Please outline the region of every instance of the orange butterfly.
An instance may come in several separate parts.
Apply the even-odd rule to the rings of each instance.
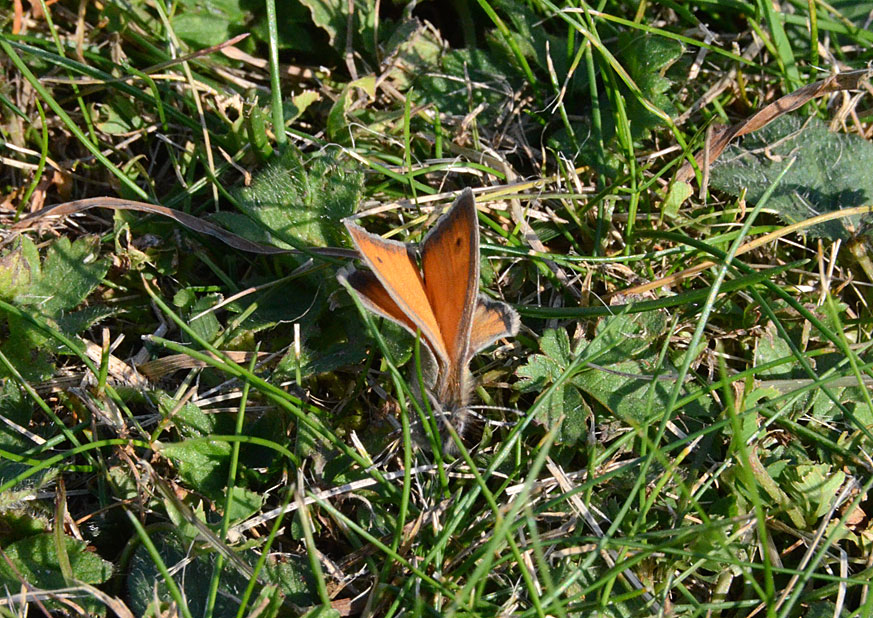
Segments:
[[[382,238],[349,221],[344,221],[354,243],[370,271],[354,270],[338,274],[355,290],[365,306],[375,313],[395,322],[414,334],[419,331],[430,357],[430,366],[437,370],[427,377],[432,396],[447,411],[457,411],[466,406],[471,388],[469,363],[473,356],[499,338],[516,334],[519,324],[518,314],[505,303],[491,300],[479,293],[479,232],[475,203],[471,189],[465,189],[446,213],[440,218],[421,244],[419,265],[413,245]]]

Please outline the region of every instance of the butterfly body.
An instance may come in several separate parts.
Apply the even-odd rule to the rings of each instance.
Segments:
[[[342,274],[368,309],[399,324],[412,333],[420,332],[430,358],[428,364],[436,367],[426,384],[435,400],[447,411],[461,410],[467,405],[472,381],[468,366],[473,356],[499,338],[514,335],[518,328],[518,316],[510,306],[479,294],[479,233],[475,202],[471,191],[466,189],[426,235],[417,253],[409,244],[382,238],[349,221],[344,222],[369,271],[357,270]]]

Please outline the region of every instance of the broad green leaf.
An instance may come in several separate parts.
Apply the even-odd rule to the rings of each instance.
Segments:
[[[210,214],[209,220],[240,236],[262,244],[275,246],[288,249],[293,248],[271,235],[270,230],[258,221],[245,214],[225,211]]]
[[[202,409],[190,402],[186,402],[181,405],[174,399],[161,391],[158,395],[158,404],[160,413],[166,418],[170,419],[184,437],[199,437],[208,435],[215,430],[215,416],[204,413]]]
[[[231,24],[225,17],[204,12],[200,13],[184,12],[173,19],[173,27],[178,37],[196,48],[203,48],[217,45],[231,38],[230,29]]]
[[[179,38],[197,48],[209,47],[224,42],[237,32],[245,24],[248,14],[241,6],[240,0],[183,0],[180,4],[182,8],[172,17],[172,24],[174,31]]]
[[[346,244],[344,229],[341,220],[353,213],[362,191],[362,175],[329,155],[321,155],[306,162],[290,148],[280,161],[265,168],[253,181],[251,186],[240,190],[237,195],[241,211],[269,232],[274,244],[286,247],[338,246]]]
[[[207,518],[203,500],[198,500],[194,505],[189,507],[188,513],[183,512],[178,504],[174,501],[167,498],[163,498],[162,503],[168,517],[172,523],[177,534],[188,542],[196,542],[201,537],[196,524],[188,520],[191,515],[200,523],[207,524]]]
[[[78,310],[65,313],[57,318],[56,322],[61,331],[68,335],[72,335],[80,333],[110,317],[118,313],[118,309],[111,306],[99,305],[86,306]],[[65,347],[64,351],[69,352]]]
[[[768,208],[775,209],[786,222],[793,223],[821,214],[873,203],[873,144],[859,136],[831,132],[825,123],[813,117],[804,119],[798,113],[780,117],[756,132],[744,138],[741,144],[727,148],[711,171],[710,186],[736,196],[746,189],[746,199],[754,205],[772,184],[792,157],[798,158],[773,193],[767,204]],[[834,240],[848,238],[862,229],[862,217],[854,216],[820,224],[808,229],[811,235]]]
[[[10,422],[6,423],[0,423],[0,448],[11,452],[20,453],[33,447],[34,443],[22,433],[15,430],[9,423],[12,423],[23,429],[34,431],[30,424],[34,408],[23,395],[18,383],[8,380],[0,383],[0,415]],[[0,499],[0,510],[2,510],[2,499]]]
[[[235,523],[246,519],[257,513],[261,508],[264,502],[264,496],[239,486],[234,486],[231,491],[231,498],[229,506],[229,510],[230,522]]]
[[[15,316],[7,315],[8,338],[0,347],[10,362],[25,379],[38,381],[50,378],[54,369],[52,358],[48,351],[55,347],[46,334],[32,325],[29,321]],[[7,370],[0,368],[0,376],[5,375]]]
[[[388,77],[399,91],[404,92],[416,81],[422,70],[433,71],[438,68],[441,56],[446,46],[440,37],[439,32],[415,19],[411,19],[400,24],[390,36],[386,46],[391,51],[387,55],[397,59],[392,62]]]
[[[573,381],[580,389],[593,397],[618,418],[642,425],[648,424],[654,417],[663,414],[668,403],[673,385],[671,381],[650,379],[652,367],[639,361],[629,360],[608,365],[605,369],[591,369],[578,374]]]
[[[337,97],[329,111],[326,120],[326,129],[329,136],[338,143],[343,144],[348,144],[350,136],[349,127],[349,120],[346,115],[349,108],[354,100],[352,95],[356,94],[355,90],[348,85],[346,85]]]
[[[355,342],[340,342],[326,346],[320,345],[310,349],[308,345],[302,349],[299,359],[294,349],[290,349],[280,361],[274,372],[274,379],[281,381],[295,378],[299,364],[301,377],[305,378],[314,375],[332,372],[339,368],[357,365],[363,362],[366,353],[366,349],[360,340]]]
[[[837,606],[832,601],[826,600],[811,602],[804,610],[804,618],[831,618],[837,614]]]
[[[572,361],[569,338],[565,329],[549,329],[542,336],[539,343],[542,354],[533,355],[529,358],[528,363],[519,368],[516,373],[520,380],[516,385],[517,389],[523,392],[540,391],[559,378],[563,371]]]
[[[476,109],[480,112],[476,117],[477,122],[487,124],[496,120],[512,89],[507,73],[511,73],[511,69],[499,63],[487,52],[477,49],[462,49],[448,51],[442,56],[441,65],[435,70],[427,66],[420,67],[414,86],[423,103],[430,103],[436,106],[440,111],[450,115],[464,116]],[[483,86],[468,91],[464,86],[468,79]],[[513,80],[518,81],[518,75],[513,75]]]
[[[315,49],[321,53],[327,51],[326,57],[323,53],[322,63],[326,66],[332,66],[334,61],[340,55],[336,51],[329,49],[327,33],[314,28],[310,11],[302,3],[292,2],[276,2],[276,21],[279,50],[293,50],[311,54]],[[255,20],[246,26],[254,36],[265,42],[269,41],[269,25],[262,3],[257,3],[253,8],[258,11]]]
[[[16,492],[6,492],[11,495],[0,497],[0,529],[6,542],[10,539],[28,537],[51,531],[52,524],[51,514],[47,509],[43,512],[22,506],[24,503],[18,499],[24,497],[29,498],[33,496],[21,496]],[[7,500],[13,503],[11,507],[6,504]]]
[[[663,216],[671,219],[676,217],[682,205],[693,193],[691,185],[685,182],[675,182],[670,185],[669,191],[662,204],[661,211]]]
[[[267,572],[273,582],[279,585],[289,600],[298,605],[306,606],[315,603],[314,590],[314,580],[309,566],[305,559],[292,555],[285,555],[280,557],[271,557],[267,563]]]
[[[551,395],[544,395],[543,408],[537,416],[536,421],[547,429],[555,428],[561,423],[554,442],[561,444],[578,444],[587,434],[587,425],[586,421],[591,417],[592,411],[577,388],[571,385],[561,387],[553,391]]]
[[[321,100],[321,96],[316,90],[305,90],[287,99],[283,104],[283,114],[286,123],[293,122],[303,115],[308,108],[313,104]]]
[[[173,578],[182,591],[189,610],[192,616],[203,616],[215,568],[216,552],[202,552],[172,532],[157,532],[151,534],[151,539],[164,563],[171,568],[177,565],[185,565],[185,569],[175,569]],[[268,581],[279,586],[286,602],[298,607],[308,607],[318,601],[314,591],[314,585],[306,560],[292,554],[271,554],[263,574]],[[164,603],[172,602],[164,580],[145,547],[140,544],[131,559],[127,584],[131,610],[137,615],[144,615],[156,596]],[[249,582],[248,578],[232,565],[226,564],[221,574],[215,608],[212,615],[217,618],[233,618],[237,613],[240,599]],[[240,552],[239,556],[249,564],[254,564],[257,555]],[[294,614],[292,606],[288,606],[286,612],[279,615]]]
[[[210,342],[218,335],[221,330],[221,325],[214,311],[207,311],[224,299],[218,294],[209,294],[198,299],[191,306],[189,310],[189,317],[197,317],[190,321],[189,325],[198,336],[208,342]]]
[[[57,240],[49,247],[42,265],[42,275],[31,288],[27,303],[37,307],[43,315],[58,317],[61,313],[75,308],[98,286],[108,270],[108,262],[97,258],[99,246],[93,238],[81,238],[72,243],[65,236]]]
[[[123,135],[143,128],[144,122],[141,112],[127,99],[119,97],[113,97],[109,103],[97,106],[97,110],[95,126],[104,133],[112,135]]]
[[[342,614],[337,610],[331,607],[327,607],[322,605],[319,605],[304,613],[301,618],[341,618]]]
[[[680,42],[661,36],[630,30],[619,35],[619,44],[616,55],[645,98],[656,107],[667,114],[675,114],[675,107],[667,94],[674,83],[664,74],[683,53],[683,47]],[[637,96],[627,94],[626,99],[628,119],[635,137],[642,136],[650,129],[662,124],[661,119],[653,113],[646,109]]]
[[[754,361],[756,366],[791,356],[792,352],[788,343],[780,337],[778,330],[773,322],[767,322],[763,336],[756,339],[754,354]],[[773,378],[807,377],[802,373],[798,372],[797,363],[793,361],[771,369],[760,371],[757,375],[762,377],[766,376]]]
[[[183,592],[186,604],[192,616],[203,616],[212,578],[215,572],[215,561],[217,554],[213,552],[204,553],[172,532],[151,532],[150,538],[163,562],[172,570],[175,582]],[[173,601],[162,575],[144,546],[140,545],[132,555],[126,580],[130,608],[136,616],[147,615],[151,605],[151,615],[160,615],[152,604],[155,598],[166,604]],[[219,580],[219,591],[212,616],[219,618],[234,618],[239,606],[238,601],[249,581],[232,566],[225,565]],[[178,565],[184,565],[184,569],[173,569]]]
[[[301,3],[309,9],[313,22],[327,34],[331,45],[339,53],[344,53],[347,45],[347,34],[349,30],[349,5],[348,0],[300,0]],[[374,3],[363,0],[354,0],[354,9],[352,31],[355,49],[367,53],[372,53],[373,35],[377,16]]]
[[[15,566],[16,574],[6,561],[0,561],[0,586],[18,591],[22,579],[35,587],[47,590],[62,588],[75,582],[66,582],[59,564],[54,535],[50,533],[45,533],[27,537],[4,547],[3,551],[7,560]],[[91,584],[100,584],[108,580],[112,573],[112,565],[89,550],[87,544],[74,538],[64,536],[64,548],[72,568],[74,578],[80,582]]]
[[[623,360],[634,358],[651,351],[653,343],[666,334],[668,321],[666,312],[650,311],[634,314],[628,314],[605,317],[598,322],[595,336],[586,350],[587,356],[600,365],[606,365]]]
[[[182,479],[192,488],[212,498],[216,498],[222,495],[227,482],[227,470],[230,462],[231,446],[228,442],[221,441],[194,440],[181,442],[156,445],[156,450],[169,459],[173,461]]]
[[[573,360],[573,353],[566,329],[551,329],[546,331],[540,339],[540,348],[542,353],[531,356],[526,365],[520,367],[515,373],[520,379],[515,388],[524,392],[544,392],[568,370]],[[535,420],[549,430],[561,419],[561,426],[555,442],[569,444],[578,442],[586,433],[586,421],[592,413],[572,379],[567,379],[561,386],[541,396],[547,399],[541,403],[541,409]]]

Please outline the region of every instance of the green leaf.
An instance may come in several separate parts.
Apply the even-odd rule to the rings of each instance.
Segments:
[[[203,500],[198,500],[194,505],[190,507],[187,513],[183,511],[179,504],[170,499],[163,498],[162,503],[169,519],[172,523],[177,534],[188,542],[195,542],[199,537],[198,527],[193,522],[189,520],[189,516],[202,523],[207,525],[207,519]]]
[[[174,532],[159,532],[151,534],[151,539],[162,561],[169,567],[184,564],[186,568],[174,570],[174,580],[182,591],[191,616],[203,616],[212,578],[215,572],[216,552],[202,552]],[[312,575],[307,561],[297,555],[272,553],[267,560],[264,574],[267,580],[280,588],[285,602],[300,607],[312,606],[317,602]],[[127,583],[131,609],[135,615],[147,615],[147,610],[156,597],[165,604],[172,601],[164,579],[145,547],[140,545],[131,558]],[[216,604],[212,615],[217,618],[234,618],[239,608],[238,601],[249,582],[247,578],[232,566],[226,565],[221,573]],[[240,557],[251,565],[257,556],[240,552]],[[285,612],[278,615],[296,615],[289,606]],[[256,591],[262,587],[258,584]]]
[[[666,332],[668,321],[667,313],[659,311],[650,311],[634,314],[626,314],[605,317],[598,322],[595,336],[586,351],[589,358],[600,366],[650,354],[653,343]]]
[[[271,556],[267,562],[267,572],[273,582],[279,585],[289,600],[297,605],[306,606],[315,604],[314,581],[309,565],[306,560],[294,555],[284,555],[281,560]]]
[[[781,359],[792,355],[791,346],[780,336],[777,327],[772,321],[768,321],[761,337],[757,338],[754,353],[754,362],[756,366]],[[781,379],[806,377],[805,373],[800,369],[796,361],[766,370],[759,371],[758,375],[762,377],[781,378]]]
[[[221,324],[213,311],[207,311],[223,300],[221,296],[217,294],[209,294],[198,299],[191,307],[189,317],[198,316],[189,322],[190,328],[201,338],[210,343],[221,331]]]
[[[225,17],[206,13],[195,13],[187,12],[179,15],[173,19],[173,27],[178,37],[196,48],[203,48],[217,45],[230,38],[230,23]]]
[[[416,80],[422,71],[431,72],[438,68],[441,56],[445,49],[446,45],[440,37],[439,32],[416,19],[411,19],[402,23],[392,32],[386,45],[389,52],[385,55],[395,59],[391,64],[387,77],[399,91],[406,92]]]
[[[556,443],[575,444],[581,441],[587,434],[587,425],[586,420],[590,418],[592,413],[590,406],[586,403],[580,391],[573,385],[561,387],[553,391],[551,395],[545,395],[546,399],[543,403],[544,409],[537,416],[536,421],[548,429],[555,428],[560,421],[560,427],[555,439]]]
[[[305,90],[287,99],[283,104],[283,116],[287,124],[293,122],[303,115],[308,108],[313,104],[321,100],[321,96],[316,90]]]
[[[13,381],[3,381],[0,385],[0,416],[15,424],[19,427],[33,429],[29,427],[33,412],[33,408],[23,396],[20,387]],[[0,423],[0,448],[17,453],[20,453],[32,447],[33,443],[30,439],[14,429],[8,423]]]
[[[21,497],[32,497],[30,496],[20,496],[15,492],[5,492],[11,495],[0,497],[0,527],[3,531],[4,543],[16,538],[28,537],[51,531],[51,521],[48,513],[22,507],[22,502],[17,499]],[[14,503],[10,508],[4,503],[7,499]]]
[[[110,317],[118,313],[118,309],[110,306],[96,305],[84,307],[80,310],[68,312],[57,318],[56,322],[61,331],[68,335],[74,335],[80,333]],[[66,353],[70,351],[65,349]]]
[[[234,486],[231,491],[231,497],[228,510],[231,523],[235,523],[247,519],[257,513],[261,508],[264,502],[264,496],[239,486]]]
[[[98,105],[97,121],[95,125],[100,131],[112,135],[123,135],[141,129],[144,125],[142,113],[132,104],[130,100],[119,97],[113,97],[110,103]]]
[[[304,613],[301,618],[339,618],[343,615],[339,611],[330,607],[319,605]]]
[[[710,183],[712,187],[736,196],[747,190],[746,199],[754,205],[772,184],[790,159],[796,156],[797,160],[774,191],[766,206],[777,211],[786,222],[793,223],[821,214],[873,203],[873,144],[859,136],[831,132],[821,120],[793,114],[783,116],[745,138],[741,145],[728,147],[712,170]],[[834,240],[848,238],[862,229],[862,217],[854,216],[819,224],[808,230],[814,236]]]
[[[683,53],[683,47],[680,42],[661,36],[631,30],[622,33],[619,37],[619,47],[616,55],[644,97],[662,111],[672,115],[676,110],[668,94],[673,82],[664,74]],[[627,114],[635,137],[644,136],[649,130],[662,124],[661,119],[644,107],[637,96],[629,94],[626,96]]]
[[[180,475],[187,484],[194,489],[212,498],[217,498],[223,495],[227,479],[227,471],[230,460],[231,445],[223,441],[215,441],[196,440],[175,443],[161,444],[155,449],[169,459],[173,461]]]
[[[200,437],[211,434],[215,428],[215,416],[206,414],[199,407],[187,401],[180,406],[176,400],[161,391],[158,395],[158,407],[162,416],[172,420],[179,431],[184,437]]]
[[[526,364],[521,367],[516,371],[516,375],[522,379],[515,386],[519,391],[528,392],[542,390],[559,378],[565,368],[569,365],[572,360],[569,338],[564,329],[549,329],[541,337],[539,343],[542,354],[532,355]]]
[[[319,345],[311,350],[307,345],[301,351],[299,360],[294,349],[290,349],[278,364],[273,375],[275,380],[282,381],[296,378],[298,363],[300,367],[301,377],[305,378],[314,375],[332,372],[340,368],[352,366],[362,363],[365,357],[366,349],[360,340],[353,343],[345,342],[340,342],[330,345]]]
[[[441,65],[436,69],[426,66],[418,67],[418,78],[414,81],[415,91],[421,98],[421,102],[433,104],[446,114],[458,116],[464,116],[473,110],[482,110],[476,117],[477,122],[487,124],[496,120],[506,102],[509,79],[507,75],[512,70],[494,60],[491,54],[479,49],[462,49],[447,52],[442,57]],[[467,80],[485,85],[469,92],[462,86]]]
[[[531,356],[527,363],[515,372],[520,379],[515,387],[523,392],[541,392],[546,390],[568,370],[573,360],[573,354],[566,329],[548,329],[540,339],[541,354]],[[561,425],[556,438],[556,443],[575,444],[586,435],[586,421],[592,412],[572,380],[567,380],[559,387],[542,396],[547,399],[542,402],[540,411],[534,421],[550,430],[561,420]]]
[[[337,52],[344,53],[347,45],[346,37],[349,27],[348,0],[300,0],[302,4],[309,9],[313,22],[327,34],[331,45]],[[359,52],[371,53],[373,49],[373,33],[377,16],[375,10],[376,4],[365,0],[354,0],[354,9],[352,31],[354,38],[354,49]]]
[[[272,286],[259,296],[253,295],[227,305],[226,310],[241,314],[254,304],[256,308],[239,325],[240,331],[252,333],[271,328],[281,323],[298,322],[308,338],[315,335],[316,322],[326,308],[328,295],[323,282],[300,278],[281,285]],[[250,285],[259,285],[266,282],[256,278]]]
[[[35,381],[48,379],[53,374],[54,366],[49,352],[54,346],[43,332],[35,327],[27,320],[15,316],[7,315],[7,322],[9,337],[0,347],[10,362],[25,379]],[[5,375],[7,370],[0,368],[0,376]]]
[[[799,506],[803,513],[807,522],[811,526],[829,510],[845,479],[845,473],[827,464],[799,464],[786,468],[785,473],[786,483],[785,490],[795,504]]]
[[[690,184],[683,182],[674,182],[670,187],[667,195],[662,205],[661,210],[663,216],[672,219],[676,217],[683,203],[693,194],[693,190]]]
[[[629,360],[608,365],[605,370],[595,369],[583,372],[576,376],[573,381],[579,388],[593,397],[619,419],[629,420],[642,425],[651,422],[653,415],[662,414],[669,401],[673,383],[668,381],[647,379],[652,373],[651,366],[638,361]]]
[[[34,244],[26,236],[20,236],[16,247],[0,258],[0,299],[12,301],[29,290],[33,281],[40,278],[40,265],[37,250]]]
[[[208,47],[222,43],[231,37],[238,30],[234,28],[243,26],[249,14],[240,5],[240,0],[185,0],[180,2],[182,9],[172,17],[173,30],[179,38],[197,48]]]
[[[347,84],[337,97],[329,111],[326,120],[326,127],[328,135],[333,139],[339,143],[348,143],[349,134],[346,113],[353,100],[352,98],[353,90]]]
[[[278,40],[278,49],[283,50],[293,50],[311,54],[315,50],[319,50],[324,66],[332,66],[339,54],[333,52],[329,47],[326,33],[318,30],[314,27],[310,11],[300,3],[294,2],[276,2],[276,21]],[[265,43],[269,40],[269,28],[262,2],[257,4],[252,8],[256,11],[256,16],[253,22],[247,25],[252,34]],[[320,52],[327,52],[326,56]]]
[[[67,587],[68,583],[61,572],[54,535],[49,533],[27,537],[4,547],[5,558],[12,563],[18,572],[13,571],[11,566],[5,560],[0,562],[0,588],[5,587],[16,590],[20,587],[22,580],[38,588],[49,590]],[[87,544],[74,538],[64,536],[64,548],[77,581],[90,584],[100,584],[108,580],[112,573],[112,565],[88,549]]]
[[[267,167],[253,181],[250,187],[239,190],[237,197],[241,211],[269,233],[274,244],[286,247],[313,246],[337,246],[346,244],[345,235],[341,220],[353,213],[361,195],[363,179],[361,173],[340,162],[330,155],[321,155],[306,162],[290,148],[280,161]]]
[[[172,532],[157,532],[151,534],[151,539],[162,561],[169,567],[185,564],[185,568],[173,570],[173,579],[182,592],[191,616],[203,616],[216,568],[217,553],[213,552],[204,552]],[[135,615],[160,615],[153,603],[156,598],[163,604],[169,604],[172,598],[163,577],[145,547],[140,544],[130,560],[129,574],[126,580],[131,609]],[[231,565],[225,565],[219,580],[219,591],[212,614],[216,618],[234,618],[239,608],[239,599],[249,583],[248,578]],[[294,592],[285,594],[285,600],[300,606],[311,606],[316,599],[308,580],[301,574],[302,582],[294,586]],[[275,571],[271,570],[272,564],[280,560],[286,565],[282,569],[287,572],[295,568],[302,572],[301,565],[305,563],[296,556],[283,554],[278,558],[272,556],[268,559],[266,573],[273,578]],[[240,552],[240,557],[252,565],[254,556]]]
[[[98,244],[95,238],[81,238],[72,243],[65,236],[57,240],[49,247],[42,265],[42,274],[31,288],[27,304],[38,306],[41,314],[56,318],[64,312],[77,307],[98,286],[108,270],[108,262],[97,258]]]

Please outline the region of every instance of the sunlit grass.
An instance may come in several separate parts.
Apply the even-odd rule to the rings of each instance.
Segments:
[[[281,615],[333,608],[343,615],[702,616],[869,616],[869,501],[873,415],[866,215],[873,199],[866,191],[864,140],[846,141],[819,167],[857,192],[839,194],[834,211],[816,210],[828,183],[789,175],[802,154],[830,144],[803,132],[808,115],[869,142],[870,99],[863,89],[821,92],[797,111],[798,132],[761,149],[774,168],[756,168],[737,152],[704,156],[720,125],[738,122],[800,87],[866,66],[872,39],[861,7],[800,3],[658,3],[563,6],[547,2],[401,7],[358,4],[352,17],[326,3],[266,3],[251,13],[232,3],[75,4],[19,6],[4,0],[0,103],[3,248],[0,260],[0,539],[4,612],[212,616]],[[482,233],[482,290],[516,307],[523,329],[472,360],[474,410],[483,425],[473,440],[443,428],[438,403],[422,396],[422,343],[358,305],[335,276],[353,258],[342,219],[355,214],[369,230],[405,242],[420,242],[439,214],[466,185],[475,188]],[[23,217],[52,205],[101,196],[123,199],[56,219]],[[810,211],[792,220],[782,200],[786,177]],[[133,201],[169,207],[172,218]]]

